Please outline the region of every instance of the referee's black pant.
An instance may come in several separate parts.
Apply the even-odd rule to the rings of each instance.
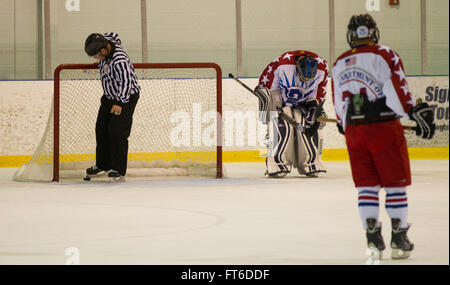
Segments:
[[[136,104],[139,98],[139,94],[135,94],[130,96],[130,101],[122,106],[121,115],[116,115],[111,113],[111,109],[114,104],[114,101],[107,99],[106,96],[102,96],[96,124],[96,140],[97,144],[96,149],[96,163],[97,167],[103,170],[117,170],[121,175],[125,176],[127,168],[128,142],[128,137],[130,136],[132,125],[132,120]]]

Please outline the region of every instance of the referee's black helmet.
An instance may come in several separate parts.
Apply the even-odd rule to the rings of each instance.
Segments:
[[[99,53],[103,48],[107,48],[108,42],[108,41],[102,34],[96,33],[91,33],[87,38],[85,42],[85,47],[84,49],[87,55],[92,56],[93,56]]]

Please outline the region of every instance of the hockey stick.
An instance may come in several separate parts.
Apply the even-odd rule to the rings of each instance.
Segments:
[[[316,119],[319,122],[329,122],[336,123],[339,121],[336,119],[332,118],[328,118],[321,116]],[[402,126],[404,130],[413,131],[415,130],[413,126],[408,126],[402,125]]]
[[[317,121],[322,122],[332,122],[336,123],[338,122],[337,119],[322,117],[324,116],[321,116],[317,118]],[[416,127],[414,126],[408,126],[402,125],[402,127],[404,130],[411,131],[415,131]],[[421,98],[417,98],[416,100],[416,104],[418,104],[422,103],[422,99]]]
[[[298,122],[292,118],[290,117],[280,109],[278,109],[278,116],[292,125],[300,132],[304,132],[304,129],[302,125]],[[243,87],[258,98],[260,101],[264,102],[266,97],[265,95],[260,93],[258,90],[254,91],[244,83],[237,78],[231,73],[229,73],[229,77],[233,79],[237,82]]]
[[[304,129],[302,125],[290,117],[281,110],[278,110],[278,113],[279,117],[283,119],[295,127],[301,132],[304,132]],[[233,79],[237,82],[260,100],[264,100],[264,95],[259,93],[258,90],[254,91],[244,83],[237,78],[231,73],[229,73],[229,77]],[[319,122],[327,122],[338,123],[337,119],[329,118],[323,117],[325,116],[321,116],[316,119]],[[404,130],[414,131],[415,130],[413,126],[402,126]],[[420,98],[415,102],[419,103],[422,102]],[[323,107],[322,106],[325,101],[322,101],[319,107]]]

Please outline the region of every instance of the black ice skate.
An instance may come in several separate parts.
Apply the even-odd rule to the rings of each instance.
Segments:
[[[315,178],[319,177],[319,172],[309,172],[311,173],[307,173],[306,176],[309,177]]]
[[[407,232],[410,228],[410,224],[405,228],[400,228],[400,224],[401,220],[399,219],[392,219],[392,233],[391,246],[392,250],[391,257],[394,259],[401,259],[408,258],[411,252],[414,248],[414,244],[410,242],[407,236]]]
[[[108,173],[108,177],[112,180],[110,181],[120,181],[125,179],[124,176],[123,176],[117,171],[113,170]]]
[[[86,177],[83,179],[89,181],[91,178],[101,176],[107,173],[107,170],[103,170],[97,167],[98,166],[94,166],[87,169],[86,170]]]
[[[274,173],[269,173],[267,170],[265,174],[266,176],[267,174],[269,178],[283,178],[289,173],[287,172],[282,171]]]
[[[382,252],[385,248],[385,244],[381,233],[381,223],[379,227],[377,227],[377,220],[372,218],[370,218],[366,220],[367,224],[367,228],[368,227],[366,232],[368,248],[368,253],[370,253],[370,255],[375,255],[371,257],[374,259],[378,259],[378,260],[382,259]]]
[[[321,173],[325,173],[328,171],[324,170],[317,170],[315,171],[314,171],[304,174],[308,177],[316,178],[320,176],[318,175]]]

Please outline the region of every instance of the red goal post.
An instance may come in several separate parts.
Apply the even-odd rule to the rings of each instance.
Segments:
[[[222,72],[220,66],[214,63],[138,63],[133,65],[136,70],[152,69],[171,70],[169,69],[180,70],[213,69],[215,73],[215,93],[215,97],[217,116],[216,127],[217,125],[216,166],[216,177],[220,179],[223,175],[222,170],[222,90]],[[60,169],[60,122],[61,80],[61,72],[68,70],[94,70],[98,69],[98,64],[61,64],[55,70],[54,77],[53,128],[54,132],[53,141],[53,157],[59,159],[53,159],[53,177],[52,181],[59,181],[60,177],[59,171]],[[141,93],[141,97],[148,95]],[[98,94],[98,99],[99,99],[102,94]],[[138,74],[138,80],[140,80]]]

